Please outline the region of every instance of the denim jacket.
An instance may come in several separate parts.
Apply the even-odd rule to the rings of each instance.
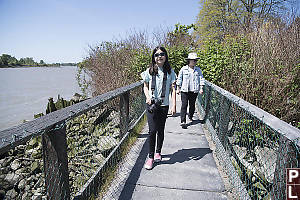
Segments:
[[[149,83],[149,96],[152,97],[156,98],[160,97],[162,92],[163,80],[164,74],[161,68],[159,66],[158,70],[158,74],[156,78],[156,85],[154,93],[152,91],[150,88],[151,88],[152,81],[152,77],[149,72],[149,68],[145,71],[141,73],[141,78],[142,76],[143,81]],[[167,79],[166,86],[165,97],[162,105],[169,105],[169,98],[171,87],[172,84],[175,83],[176,79],[176,75],[173,69],[171,69],[171,74],[167,74]]]
[[[177,81],[177,85],[181,88],[181,92],[190,92],[188,91],[189,85],[189,79],[192,78],[194,83],[193,88],[192,87],[193,92],[198,93],[200,89],[200,86],[204,86],[205,84],[204,78],[202,72],[200,68],[196,66],[195,65],[193,75],[191,78],[188,71],[189,67],[187,64],[186,66],[182,67],[179,73]]]

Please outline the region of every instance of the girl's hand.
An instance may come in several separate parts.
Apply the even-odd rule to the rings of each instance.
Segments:
[[[146,98],[146,103],[149,105],[151,105],[151,98]]]
[[[203,93],[203,89],[201,88],[199,92],[202,96]]]
[[[176,106],[172,106],[171,111],[171,115],[175,115],[176,113]]]
[[[176,91],[176,92],[179,96],[180,92],[180,88],[181,87],[177,86]]]

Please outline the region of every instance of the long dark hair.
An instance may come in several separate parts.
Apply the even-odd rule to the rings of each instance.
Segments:
[[[166,49],[163,47],[159,46],[155,48],[152,53],[152,62],[149,67],[150,68],[149,71],[150,75],[157,74],[158,72],[158,68],[155,61],[155,56],[153,55],[157,52],[156,51],[160,50],[164,52],[165,54],[166,59],[163,66],[163,70],[168,72],[168,74],[171,74],[171,67],[168,61],[168,55]]]

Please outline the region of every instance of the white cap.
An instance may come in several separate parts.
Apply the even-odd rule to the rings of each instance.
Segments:
[[[197,53],[189,53],[188,56],[189,57],[185,59],[188,60],[196,60],[201,58],[197,57]]]

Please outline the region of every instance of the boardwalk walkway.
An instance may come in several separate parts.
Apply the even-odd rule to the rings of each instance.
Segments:
[[[153,170],[147,170],[143,168],[147,155],[148,144],[147,137],[148,126],[146,125],[137,144],[141,144],[138,151],[135,149],[130,160],[132,162],[131,166],[127,163],[128,170],[122,170],[127,179],[124,178],[122,188],[119,188],[120,193],[116,199],[127,200],[127,199],[142,200],[184,200],[201,199],[205,200],[210,199],[228,199],[224,194],[225,188],[212,154],[212,150],[210,149],[199,119],[196,113],[194,116],[196,120],[189,124],[187,129],[180,128],[180,119],[179,112],[181,104],[178,100],[177,105],[177,115],[168,117],[166,124],[164,145],[162,151],[162,161],[154,166]],[[133,160],[134,155],[137,157]]]

